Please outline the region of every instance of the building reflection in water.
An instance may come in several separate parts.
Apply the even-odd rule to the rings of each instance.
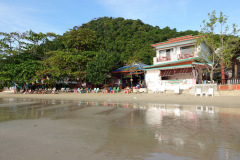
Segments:
[[[142,108],[142,110],[145,110],[145,122],[149,128],[154,131],[153,138],[158,141],[159,145],[156,146],[156,150],[160,152],[165,152],[175,154],[181,154],[192,158],[196,157],[202,159],[229,159],[229,155],[233,159],[240,156],[240,144],[240,139],[238,135],[240,132],[240,125],[236,125],[240,122],[240,108],[220,108],[212,106],[192,106],[170,105],[149,104],[147,108]]]

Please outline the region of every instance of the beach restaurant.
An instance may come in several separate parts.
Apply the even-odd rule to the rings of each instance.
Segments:
[[[143,68],[146,70],[145,79],[148,89],[148,90],[155,91],[164,89],[165,90],[174,90],[175,87],[179,87],[181,89],[190,89],[194,85],[198,83],[204,78],[200,71],[200,70],[206,66],[198,61],[199,57],[197,56],[202,53],[200,51],[204,50],[204,52],[209,52],[208,47],[203,42],[200,46],[196,46],[196,37],[191,35],[186,36],[170,39],[168,41],[155,44],[151,45],[156,52],[156,57],[153,57],[153,65],[147,66]]]
[[[133,63],[129,65],[124,66],[113,71],[112,72],[114,84],[115,86],[119,86],[121,89],[127,87],[127,86],[132,88],[138,84],[142,87],[143,87],[147,86],[145,84],[144,67],[147,67],[148,65],[142,63],[136,62]]]

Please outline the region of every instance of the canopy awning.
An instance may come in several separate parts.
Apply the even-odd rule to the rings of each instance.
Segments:
[[[156,68],[144,69],[147,70],[156,70],[154,69],[165,70],[173,69],[182,68],[188,68],[194,66],[192,64],[188,64],[186,65],[182,65],[172,66],[162,67]]]
[[[177,69],[165,70],[161,70],[160,75],[160,76],[165,77],[170,76],[179,75],[192,73],[193,69],[191,68],[179,68]]]
[[[128,73],[132,72],[132,74],[141,74],[145,73],[142,71],[146,70],[143,68],[149,66],[147,65],[142,63],[136,62],[132,65],[130,65],[124,66],[113,71],[113,73],[121,73],[130,74]]]
[[[151,65],[144,67],[144,69],[150,69],[158,67],[167,66],[177,65],[176,66],[179,64],[187,62],[191,63],[197,59],[199,57],[190,57],[192,58],[188,58],[174,61],[164,62],[159,64]]]

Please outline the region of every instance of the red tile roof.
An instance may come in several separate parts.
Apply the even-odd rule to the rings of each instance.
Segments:
[[[176,42],[189,40],[199,38],[199,36],[195,36],[189,35],[187,36],[180,37],[169,39],[168,41],[155,44],[152,44],[151,47],[153,47],[165,44],[174,43]]]

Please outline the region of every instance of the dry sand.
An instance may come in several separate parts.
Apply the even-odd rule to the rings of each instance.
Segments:
[[[171,104],[194,105],[209,105],[219,107],[240,107],[240,97],[238,96],[225,96],[205,97],[206,96],[201,97],[187,94],[182,94],[178,95],[169,93],[170,94],[164,93],[159,94],[157,93],[139,93],[137,94],[133,93],[129,94],[119,93],[112,94],[108,93],[85,93],[81,94],[77,93],[61,93],[63,92],[56,94],[14,94],[0,93],[0,98],[19,98],[42,99],[51,99],[68,100],[72,100],[95,101],[107,101],[118,102],[125,103],[123,102],[134,103],[152,103]]]

